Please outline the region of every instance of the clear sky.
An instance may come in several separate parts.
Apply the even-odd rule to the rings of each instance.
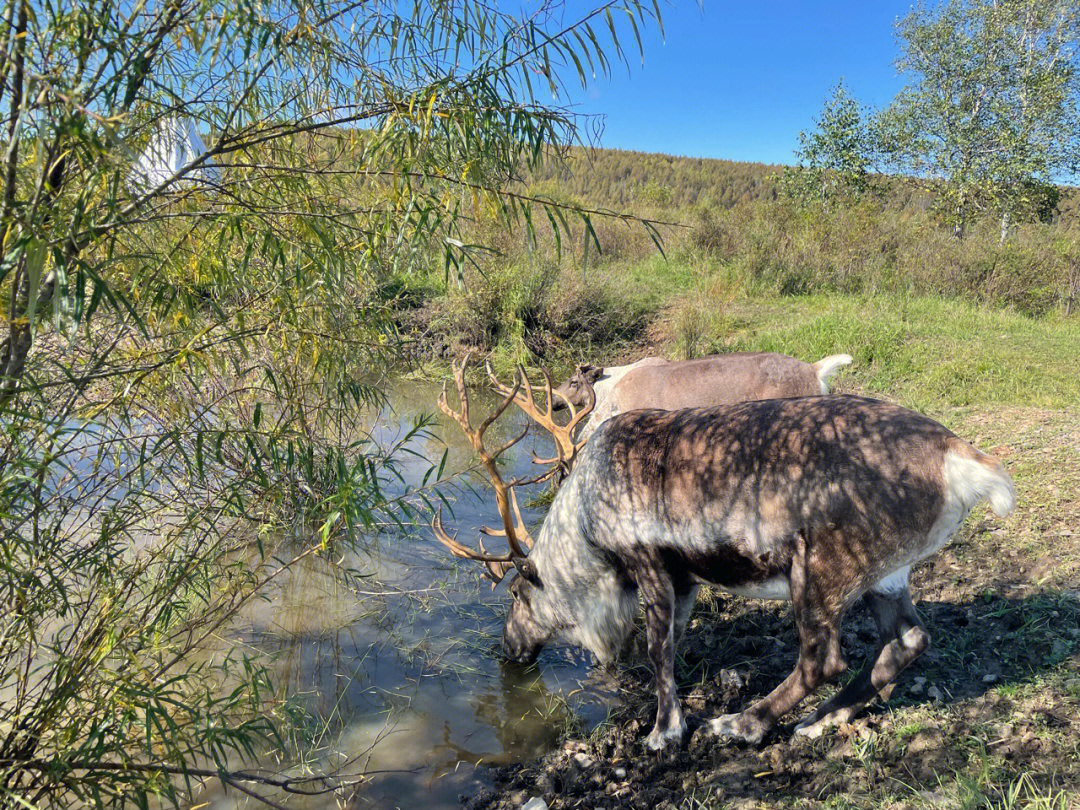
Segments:
[[[811,129],[827,95],[840,78],[860,102],[878,107],[889,102],[903,84],[894,67],[897,51],[893,22],[911,9],[911,0],[839,0],[835,2],[782,2],[778,0],[701,0],[675,0],[661,4],[666,36],[655,30],[646,32],[643,66],[633,52],[629,77],[624,66],[615,70],[610,81],[598,80],[586,91],[571,88],[578,112],[605,114],[601,146],[671,154],[770,163],[793,163],[800,130]]]

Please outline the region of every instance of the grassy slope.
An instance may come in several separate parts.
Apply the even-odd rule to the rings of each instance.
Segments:
[[[866,394],[887,396],[902,404],[939,415],[943,406],[1007,404],[1065,408],[1080,402],[1080,319],[1049,316],[1040,318],[960,300],[892,295],[858,296],[836,294],[781,296],[744,293],[733,297],[728,294],[724,269],[703,273],[682,262],[654,259],[613,272],[615,281],[642,310],[656,310],[661,321],[665,310],[691,306],[704,314],[697,354],[728,351],[778,351],[811,361],[836,352],[852,353],[856,362],[848,374]],[[677,336],[661,334],[653,348],[660,353],[678,356]]]

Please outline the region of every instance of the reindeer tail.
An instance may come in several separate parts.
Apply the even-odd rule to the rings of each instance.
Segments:
[[[837,372],[842,367],[853,363],[853,358],[847,354],[838,354],[826,357],[813,364],[821,389],[821,394],[827,394],[829,390],[829,381]]]
[[[946,483],[957,497],[970,508],[982,500],[987,500],[995,516],[1004,517],[1011,513],[1015,506],[1016,496],[1014,484],[1004,466],[996,459],[981,452],[966,442],[954,438],[950,443],[945,462],[945,475]]]

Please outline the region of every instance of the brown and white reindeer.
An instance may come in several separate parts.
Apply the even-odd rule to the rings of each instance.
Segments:
[[[595,390],[596,410],[579,438],[587,439],[598,426],[615,414],[644,408],[675,409],[724,405],[745,401],[828,394],[830,380],[840,368],[853,362],[848,354],[831,355],[811,364],[786,355],[768,352],[720,354],[686,361],[672,361],[651,357],[626,366],[612,367],[578,366],[574,373],[557,389],[556,410],[563,402],[581,407],[591,385]]]
[[[656,676],[657,722],[645,742],[654,751],[680,740],[686,731],[674,680],[674,650],[700,584],[708,582],[737,595],[791,601],[801,644],[795,669],[776,689],[738,714],[715,717],[707,726],[715,734],[757,744],[793,707],[847,667],[840,646],[840,624],[845,611],[861,599],[871,609],[881,637],[875,655],[847,686],[802,721],[796,732],[815,736],[828,726],[848,721],[930,643],[908,593],[910,567],[943,547],[975,505],[987,499],[996,515],[1005,516],[1014,508],[1014,487],[1004,467],[930,418],[892,404],[850,395],[757,401],[705,409],[631,411],[608,419],[577,452],[572,471],[557,493],[535,542],[525,542],[520,519],[513,521],[505,493],[496,492],[510,551],[501,556],[475,553],[434,524],[438,537],[456,554],[486,561],[494,578],[516,566],[510,589],[513,599],[504,630],[503,649],[509,658],[528,663],[557,635],[578,643],[606,663],[622,648],[640,600],[644,603],[649,656]],[[469,431],[467,396],[460,367],[456,374],[463,405],[457,420]],[[520,377],[497,412],[521,394]]]

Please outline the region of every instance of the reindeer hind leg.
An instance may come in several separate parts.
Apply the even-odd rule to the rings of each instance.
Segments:
[[[842,673],[847,666],[841,653],[839,635],[844,601],[843,594],[829,590],[824,578],[814,575],[814,563],[803,539],[798,538],[789,579],[796,622],[800,638],[800,652],[794,671],[768,695],[739,714],[724,715],[709,722],[709,728],[713,733],[755,744],[759,743],[781,718],[826,681]]]
[[[851,722],[860,710],[925,650],[929,643],[929,636],[920,623],[911,600],[904,575],[902,587],[894,591],[870,590],[864,597],[874,617],[880,636],[876,655],[844,689],[813,712],[796,727],[796,735],[818,738],[828,727]]]

